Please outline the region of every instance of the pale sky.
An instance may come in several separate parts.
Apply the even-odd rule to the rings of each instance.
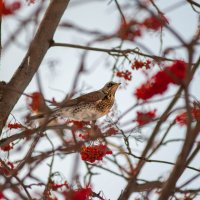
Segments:
[[[84,51],[70,48],[52,47],[46,55],[39,69],[39,74],[42,82],[42,86],[46,99],[50,99],[54,97],[59,101],[68,93],[70,92],[75,74],[79,66],[80,57]],[[116,9],[114,2],[109,4],[110,1],[95,1],[92,3],[87,3],[80,6],[73,6],[73,2],[77,2],[72,0],[62,19],[62,22],[71,22],[89,30],[98,30],[107,33],[111,33],[117,29],[120,20],[119,13]],[[103,53],[95,52],[89,52],[85,65],[90,72],[81,75],[79,82],[79,90],[84,93],[101,88],[104,84],[110,80],[112,76],[111,69],[114,62],[114,59]],[[3,53],[0,70],[0,80],[8,81],[21,62],[26,52],[26,48],[28,43],[32,37],[32,23],[16,37],[18,43],[25,47],[25,49],[13,44]],[[176,29],[184,39],[189,40],[196,30],[198,19],[191,7],[187,5],[184,5],[179,8],[174,10],[172,8],[165,13],[171,27]],[[116,200],[124,186],[125,182],[122,179],[105,172],[98,170],[101,174],[93,179],[94,190],[97,192],[102,190],[106,198]],[[122,113],[137,101],[133,94],[136,87],[140,85],[145,79],[144,75],[140,72],[133,72],[133,77],[131,82],[126,87],[125,85],[117,92],[116,101],[119,113]],[[85,45],[85,43],[92,38],[79,32],[61,28],[58,28],[54,38],[56,42],[68,43]],[[170,172],[171,166],[167,165],[150,163],[142,170],[141,179],[144,178],[151,180],[155,180],[162,173],[167,177]],[[152,159],[159,159],[173,162],[179,152],[181,143],[168,145],[155,155]],[[149,32],[142,38],[137,41],[145,45],[157,55],[160,47],[160,33]],[[54,167],[54,171],[60,170],[64,176],[69,177],[72,169],[73,155],[64,159],[56,158]],[[3,21],[3,30],[2,35],[4,43],[11,33],[15,31],[19,24],[11,17],[6,17]],[[163,33],[163,49],[166,47],[177,45],[177,41],[164,28]],[[23,9],[15,15],[19,19],[23,19],[33,11],[40,3],[27,7],[24,3]],[[200,96],[198,81],[200,81],[200,71],[198,71],[191,86],[191,91],[199,100]],[[184,127],[175,126],[169,136],[169,138],[183,138]],[[141,109],[152,109],[157,108],[159,115],[167,104],[167,100],[163,103],[148,105]],[[162,11],[166,10],[169,6],[174,4],[174,0],[167,0],[156,1]],[[113,48],[120,44],[119,40],[100,44],[95,44],[94,46],[105,48]],[[132,141],[132,148],[137,154],[144,146],[145,142],[140,142]],[[19,118],[26,109],[24,105],[24,96],[19,102],[15,109],[23,108],[23,110],[15,114]],[[37,90],[37,86],[35,76],[26,91],[30,93]],[[37,173],[44,175],[48,169],[47,162],[36,170]],[[139,19],[144,16],[136,15],[135,9],[129,9],[125,15],[136,17]],[[186,55],[184,51],[180,51],[171,57],[174,58],[185,59]],[[144,138],[148,136],[153,126],[148,126],[141,131]],[[194,174],[191,170],[186,170],[185,174],[180,178],[180,182]],[[170,86],[167,96],[174,93],[179,88]],[[128,42],[122,48],[137,48],[135,44]],[[124,121],[135,118],[135,111],[125,117]],[[49,65],[49,61],[55,61],[55,67],[50,69]],[[80,161],[80,167],[81,171],[85,170],[84,162]],[[38,148],[48,147],[49,145],[42,142]],[[126,62],[123,69],[130,69],[130,65]],[[159,69],[157,66],[152,70],[152,74]],[[104,165],[108,164],[106,160],[99,164]],[[192,165],[199,167],[197,160]],[[121,139],[117,144],[124,145]],[[133,55],[129,57],[133,59],[138,56]],[[52,133],[50,133],[51,138],[56,136]],[[115,81],[121,81],[120,79],[114,78]],[[199,48],[196,54],[199,55]],[[47,178],[48,174],[43,178]],[[59,141],[55,140],[55,143]]]

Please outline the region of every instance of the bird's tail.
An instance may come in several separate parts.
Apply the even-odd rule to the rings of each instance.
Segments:
[[[28,119],[30,121],[40,119],[45,117],[45,114],[41,113],[40,114],[34,115],[29,116]]]
[[[44,122],[45,119],[47,123],[51,122],[56,120],[54,119],[57,119],[60,115],[60,108],[56,108],[52,110],[48,110],[48,112],[44,113],[40,113],[33,115],[31,115],[27,116],[27,123],[30,124],[34,123],[35,122]]]

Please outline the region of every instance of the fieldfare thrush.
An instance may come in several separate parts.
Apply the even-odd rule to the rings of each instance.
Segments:
[[[53,110],[51,114],[50,115],[49,119],[54,119],[58,117],[69,118],[70,120],[83,121],[95,121],[99,118],[107,114],[108,114],[114,103],[116,91],[120,84],[121,83],[116,83],[111,81],[104,85],[104,87],[99,90],[85,94],[76,98],[68,100],[59,107]],[[45,117],[45,114],[38,114],[40,115],[31,116],[31,120]]]

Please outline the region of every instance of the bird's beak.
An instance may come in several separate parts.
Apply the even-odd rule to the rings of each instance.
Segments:
[[[114,86],[118,88],[121,84],[122,83],[115,83],[115,85]]]
[[[119,88],[119,85],[121,85],[121,83],[116,83]]]
[[[111,91],[112,90],[114,93],[117,89],[121,84],[122,83],[120,83],[115,83],[112,87]]]

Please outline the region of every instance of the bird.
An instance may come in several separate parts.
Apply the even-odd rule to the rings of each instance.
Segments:
[[[68,118],[69,120],[80,121],[95,121],[100,118],[108,114],[114,103],[115,99],[115,94],[120,84],[112,81],[106,83],[101,89],[85,94],[73,99],[68,100],[59,107],[58,107],[51,111],[50,118],[54,119],[60,117],[64,118]],[[45,115],[46,114],[38,114],[40,115],[33,116],[29,119],[35,119],[43,117],[44,119]]]

